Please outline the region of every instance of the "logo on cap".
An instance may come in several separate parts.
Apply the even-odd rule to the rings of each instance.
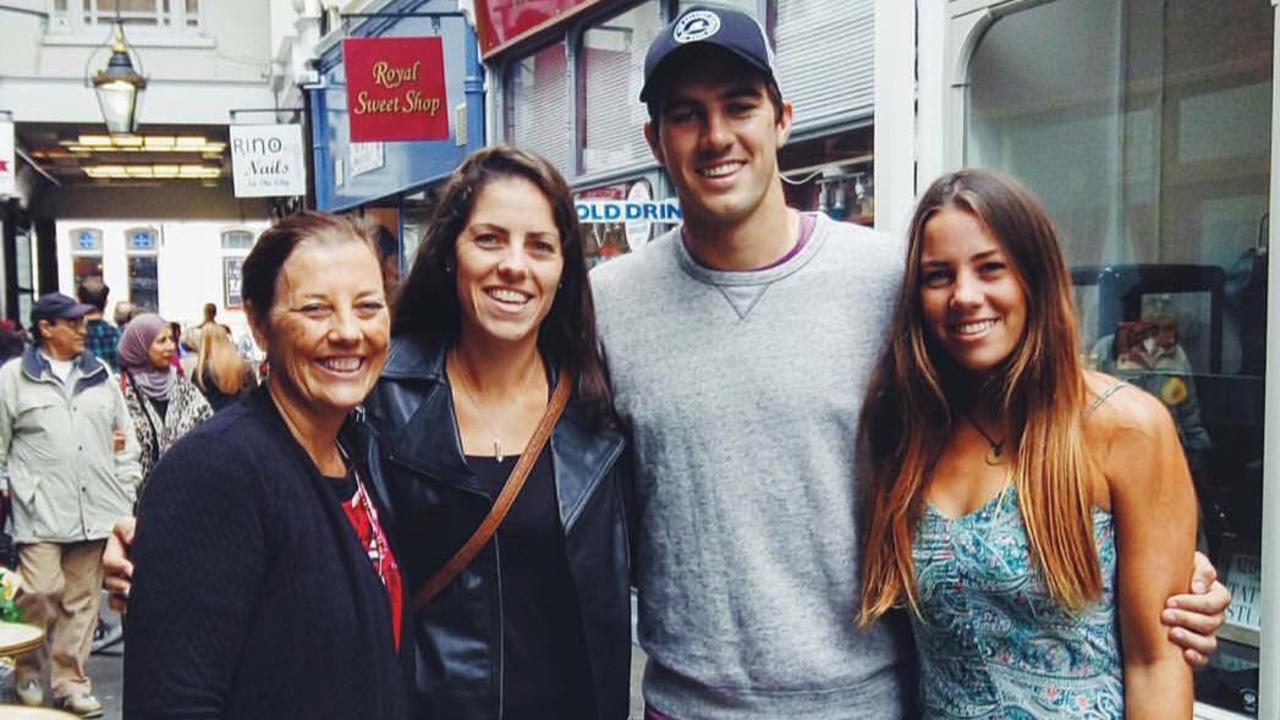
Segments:
[[[677,43],[685,44],[704,40],[716,34],[721,26],[720,17],[711,11],[699,10],[688,13],[682,17],[673,30],[673,38]]]

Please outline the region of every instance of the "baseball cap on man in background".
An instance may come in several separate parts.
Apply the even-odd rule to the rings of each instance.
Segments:
[[[31,326],[36,326],[40,320],[52,321],[58,319],[77,319],[95,310],[93,306],[80,303],[65,294],[53,292],[43,295],[38,298],[31,311]]]

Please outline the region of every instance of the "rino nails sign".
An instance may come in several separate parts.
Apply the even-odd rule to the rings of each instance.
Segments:
[[[345,39],[343,45],[351,142],[419,140],[444,140],[449,138],[449,114],[446,94],[442,38],[438,37]]]

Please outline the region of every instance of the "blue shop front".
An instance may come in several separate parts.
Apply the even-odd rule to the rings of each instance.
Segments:
[[[320,47],[316,64],[321,79],[317,87],[309,91],[316,207],[327,212],[355,213],[375,220],[384,228],[383,243],[388,262],[405,271],[423,236],[432,208],[433,186],[445,179],[471,151],[484,146],[484,83],[475,30],[451,0],[408,0],[382,4],[378,11],[344,16],[345,33],[336,33]],[[445,95],[443,113],[447,116],[448,136],[443,139],[370,142],[353,142],[348,107],[346,70],[341,39],[350,38],[405,38],[410,37],[438,37],[442,40]]]

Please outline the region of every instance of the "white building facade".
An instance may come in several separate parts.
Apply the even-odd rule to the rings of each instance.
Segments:
[[[323,9],[315,0],[168,0],[120,2],[119,17],[137,69],[148,78],[135,134],[109,137],[95,95],[87,79],[105,65],[117,18],[115,0],[15,0],[0,11],[5,40],[0,45],[0,121],[12,119],[21,155],[18,196],[0,199],[0,227],[4,227],[6,290],[0,311],[25,323],[32,297],[55,289],[71,295],[86,274],[100,274],[112,289],[109,302],[129,301],[185,324],[199,321],[202,304],[212,301],[225,311],[219,317],[240,331],[246,327],[237,302],[238,266],[234,260],[248,252],[245,237],[255,238],[283,208],[279,202],[233,197],[227,125],[299,121],[303,112],[294,81],[303,72]]]

